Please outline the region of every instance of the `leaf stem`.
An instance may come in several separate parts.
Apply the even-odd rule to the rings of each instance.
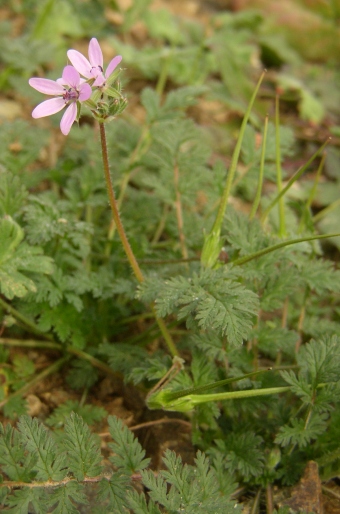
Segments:
[[[50,340],[53,341],[53,336],[50,335],[45,333],[39,329],[37,325],[32,322],[9,304],[6,302],[0,297],[0,306],[6,311],[12,315],[12,316],[20,321],[33,332],[44,337],[45,338]]]
[[[61,352],[65,351],[70,354],[87,361],[91,363],[95,367],[107,373],[116,377],[121,375],[120,373],[115,371],[106,364],[89,354],[77,348],[70,346],[65,346],[65,347],[60,344],[47,341],[23,340],[12,339],[8,338],[0,338],[0,345],[5,345],[15,347],[15,346],[25,348],[40,348],[48,350],[56,350]]]
[[[50,366],[46,368],[29,382],[19,389],[11,394],[2,401],[0,403],[0,409],[10,400],[15,397],[20,396],[26,393],[34,386],[45,378],[49,375],[57,371],[69,358],[69,356],[60,359],[54,363]]]
[[[288,240],[269,247],[263,249],[253,253],[237,259],[231,262],[234,265],[242,265],[254,259],[276,250],[284,247],[302,242],[312,241],[319,239],[324,239],[336,237],[340,237],[340,233],[329,233],[331,234],[326,234],[309,236]]]
[[[196,393],[206,391],[219,387],[245,379],[249,379],[266,372],[271,371],[270,367],[269,369],[262,370],[246,374],[236,377],[232,377],[228,379],[221,380],[213,383],[191,388],[168,394],[166,398],[170,401],[190,395]]]

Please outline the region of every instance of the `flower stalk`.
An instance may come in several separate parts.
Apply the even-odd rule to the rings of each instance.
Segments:
[[[125,252],[134,273],[139,283],[143,283],[145,279],[131,247],[121,220],[111,178],[107,147],[105,127],[104,123],[99,123],[101,141],[103,164],[107,190],[114,221]],[[163,320],[157,316],[154,306],[151,307],[158,325],[172,356],[178,356],[178,351],[168,330]]]
[[[110,170],[107,147],[105,127],[104,123],[99,123],[102,153],[104,172],[109,201],[113,216],[114,221],[125,252],[135,275],[137,279],[141,284],[144,280],[144,277],[142,272],[136,259],[126,235],[119,212],[116,200],[111,177]]]

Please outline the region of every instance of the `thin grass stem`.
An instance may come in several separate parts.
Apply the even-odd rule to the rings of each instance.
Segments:
[[[275,104],[275,154],[276,168],[277,188],[279,195],[278,194],[279,210],[279,233],[280,237],[284,237],[286,235],[285,212],[284,207],[284,203],[282,191],[282,179],[281,156],[280,128],[279,103],[279,96],[277,93]]]
[[[279,206],[283,197],[286,193],[292,186],[303,174],[307,170],[310,165],[315,159],[323,151],[325,147],[329,142],[331,140],[327,140],[311,157],[301,168],[298,169],[290,179],[284,188],[281,189],[279,193],[271,202],[262,214],[261,219],[262,223],[264,222],[270,211],[279,201]]]
[[[266,115],[263,134],[262,143],[260,163],[258,183],[256,194],[253,203],[251,211],[248,219],[253,219],[255,216],[260,203],[263,183],[264,171],[265,156],[266,150],[266,146],[268,127],[268,115]]]

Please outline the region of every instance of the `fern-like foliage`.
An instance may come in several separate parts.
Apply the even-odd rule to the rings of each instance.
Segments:
[[[148,495],[152,498],[147,507],[143,499],[141,502],[135,493],[129,495],[129,501],[131,506],[137,504],[140,510],[136,511],[142,513],[159,514],[158,504],[164,507],[168,513],[172,514],[183,511],[189,514],[193,514],[197,512],[213,514],[226,514],[240,512],[240,507],[235,506],[235,502],[227,501],[219,489],[219,483],[214,469],[210,467],[209,459],[199,451],[195,460],[195,467],[182,464],[182,459],[167,449],[163,460],[168,470],[161,471],[157,477],[149,470],[141,472],[143,484],[149,489]]]
[[[141,470],[148,466],[150,459],[145,459],[145,453],[138,441],[122,422],[119,418],[109,417],[109,430],[112,437],[115,441],[115,443],[110,443],[110,449],[114,452],[114,456],[110,458],[111,462],[123,473],[129,475]]]
[[[98,475],[102,470],[101,464],[100,443],[98,438],[93,435],[81,417],[72,413],[65,423],[65,436],[63,439],[63,444],[65,451],[69,469],[75,478],[80,481],[84,480],[85,476],[92,477]]]
[[[66,476],[65,465],[65,455],[61,454],[54,437],[43,425],[38,422],[37,418],[33,419],[27,416],[21,416],[18,426],[21,436],[22,443],[24,444],[26,451],[35,457],[35,461],[31,471],[35,473],[35,478],[42,481],[47,480],[61,480]]]
[[[229,498],[234,488],[226,487],[222,478],[223,473],[221,469],[217,472],[203,453],[198,451],[194,466],[183,465],[181,458],[168,450],[164,458],[164,465],[168,469],[161,471],[157,477],[152,470],[145,470],[149,463],[149,459],[145,459],[145,453],[138,441],[121,420],[110,416],[108,420],[110,432],[115,442],[109,445],[114,454],[110,459],[113,465],[112,469],[103,473],[102,456],[100,450],[100,440],[89,429],[80,416],[71,412],[65,422],[65,429],[63,437],[56,437],[37,420],[26,416],[21,417],[17,429],[8,425],[4,427],[0,423],[0,468],[4,475],[0,490],[0,508],[5,508],[7,512],[26,514],[30,513],[39,514],[78,514],[80,505],[90,503],[86,495],[85,482],[98,482],[96,505],[99,512],[107,511],[116,514],[121,514],[131,512],[137,514],[160,514],[166,507],[168,514],[173,514],[182,511],[192,514],[196,512],[219,514],[241,512]],[[133,482],[138,478],[149,490],[146,496],[133,489]],[[16,489],[10,489],[15,482]]]
[[[28,275],[32,273],[43,273],[50,274],[53,270],[53,262],[51,258],[42,255],[42,251],[39,247],[30,246],[23,241],[24,233],[21,227],[11,218],[8,216],[0,219],[0,290],[7,298],[22,297],[26,295],[29,291],[36,292],[37,288],[33,280]]]
[[[292,418],[290,422],[281,427],[275,441],[283,446],[291,444],[304,448],[308,444],[326,431],[328,424],[329,413],[333,410],[335,402],[339,401],[340,385],[340,339],[336,336],[326,337],[318,341],[314,340],[302,347],[298,355],[298,362],[301,370],[297,376],[291,371],[285,371],[281,373],[285,381],[290,385],[293,392],[300,397],[303,405],[309,409],[306,418]]]
[[[291,424],[281,427],[275,441],[284,447],[292,444],[304,449],[311,441],[316,439],[320,435],[324,433],[327,427],[327,423],[326,423],[328,416],[324,414],[311,417],[307,423],[302,419],[292,419]]]
[[[188,327],[195,330],[208,329],[213,330],[220,336],[226,335],[230,344],[239,345],[247,338],[256,318],[258,310],[258,299],[256,294],[245,287],[237,280],[237,275],[225,268],[214,270],[207,269],[189,278],[183,277],[171,278],[163,283],[162,288],[158,289],[159,295],[156,299],[156,308],[159,315],[165,316],[176,311],[179,319],[185,319]],[[145,294],[149,299],[148,285],[143,285],[141,289],[141,298]]]
[[[264,466],[264,458],[263,453],[260,448],[263,441],[261,437],[257,436],[251,432],[245,432],[243,433],[233,433],[229,435],[223,440],[216,440],[215,442],[218,449],[224,457],[225,466],[229,471],[231,473],[237,473],[246,480],[258,476],[263,472]],[[211,450],[212,455],[219,455],[215,448]]]

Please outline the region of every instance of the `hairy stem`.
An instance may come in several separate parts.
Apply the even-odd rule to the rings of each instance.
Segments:
[[[144,281],[144,277],[128,240],[120,217],[113,187],[110,171],[108,156],[105,127],[103,123],[100,123],[100,130],[102,153],[104,171],[108,195],[114,221],[125,252],[136,277],[140,283]]]
[[[104,171],[107,189],[110,205],[117,230],[125,252],[130,264],[137,279],[141,283],[145,281],[144,276],[140,268],[129,242],[121,220],[111,178],[106,139],[105,127],[104,123],[100,123],[100,130],[102,153]],[[154,306],[151,307],[162,334],[168,346],[169,350],[173,356],[178,355],[178,351],[166,326],[163,320],[157,316]]]

